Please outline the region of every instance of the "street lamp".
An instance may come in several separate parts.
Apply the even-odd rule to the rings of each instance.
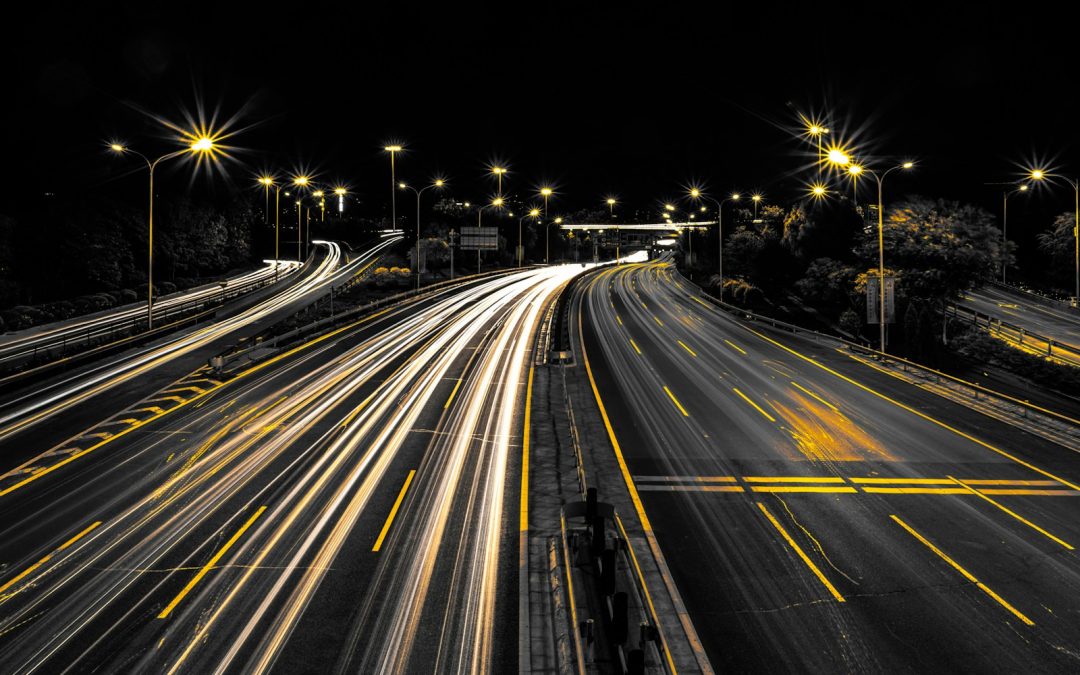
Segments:
[[[620,263],[621,231],[619,225],[616,223],[616,265],[622,264]],[[609,207],[609,220],[614,221],[614,216],[613,209],[617,202],[615,198],[610,196],[606,199],[606,203]]]
[[[1002,251],[1002,283],[1006,283],[1006,272],[1008,263],[1005,249],[1007,245],[1007,205],[1009,196],[1018,192],[1025,192],[1029,190],[1029,186],[1026,182],[1011,190],[1007,189],[1003,190],[1003,212]]]
[[[883,180],[891,172],[897,170],[911,170],[914,166],[914,162],[908,161],[890,168],[880,174],[874,171],[858,165],[850,165],[846,171],[851,175],[870,174],[876,180],[878,191],[878,232],[879,254],[878,278],[879,292],[879,350],[882,354],[886,354],[886,327],[884,269],[883,256]],[[852,174],[852,168],[858,167],[857,171]]]
[[[554,190],[550,187],[544,186],[540,190],[540,194],[542,197],[544,202],[543,213],[543,219],[546,224],[547,222],[548,210],[548,201]],[[549,240],[548,236],[549,228],[547,224],[545,227],[545,265],[549,264]]]
[[[518,259],[518,268],[522,267],[523,252],[522,237],[522,223],[527,218],[532,218],[536,219],[540,214],[540,210],[535,208],[530,210],[526,216],[519,218],[518,247],[517,255]]]
[[[119,154],[132,154],[144,160],[148,166],[149,174],[149,196],[148,219],[149,223],[148,246],[148,286],[147,309],[148,330],[152,329],[153,289],[153,217],[154,195],[154,173],[157,165],[163,161],[187,154],[212,155],[216,147],[212,136],[207,135],[196,136],[184,133],[188,147],[163,155],[152,161],[144,155],[119,143],[112,142],[109,146],[110,150]]]
[[[753,202],[754,206],[754,221],[758,220],[758,204],[764,197],[760,194],[753,194],[751,198]]]
[[[392,201],[392,231],[397,231],[396,210],[396,185],[397,183],[395,175],[395,155],[403,150],[403,146],[394,144],[385,146],[383,150],[390,153],[391,175]]]
[[[708,200],[716,206],[717,210],[718,246],[718,270],[720,299],[723,300],[723,266],[722,255],[723,247],[722,224],[722,209],[724,204],[730,201],[736,202],[740,200],[741,196],[739,193],[733,193],[728,197],[719,201],[706,195],[697,188],[692,188],[690,191],[691,198]],[[702,206],[703,211],[706,208]]]
[[[504,199],[500,196],[498,196],[492,200],[490,204],[482,205],[478,207],[478,228],[482,226],[482,214],[484,209],[489,207],[500,208],[504,205]],[[478,275],[481,270],[481,249],[477,247],[478,271]]]
[[[497,193],[500,198],[502,195],[502,179],[503,175],[507,173],[506,167],[496,166],[491,167],[491,172],[497,176],[498,186]]]
[[[325,222],[325,208],[324,191],[320,189],[313,192],[312,196],[319,198],[320,214],[320,222]]]
[[[258,183],[264,186],[265,192],[264,224],[269,225],[269,192],[270,188],[274,183],[274,178],[268,175],[264,175],[258,178]]]
[[[337,196],[338,200],[338,209],[339,215],[343,213],[344,201],[344,197],[347,193],[347,188],[340,186],[333,188],[333,193]]]
[[[275,243],[274,268],[275,282],[278,278],[280,258],[279,251],[280,208],[279,204],[281,187],[276,185],[273,178],[269,176],[262,176],[257,181],[264,186],[266,190],[267,210],[268,213],[268,205],[269,191],[271,186],[275,186]]]
[[[1061,178],[1074,189],[1075,199],[1074,205],[1075,211],[1074,239],[1075,241],[1075,268],[1076,272],[1075,293],[1073,297],[1073,306],[1080,304],[1080,180],[1070,179],[1064,177],[1056,174],[1052,174],[1042,169],[1032,169],[1029,174],[1029,178],[1039,181],[1051,178]]]
[[[815,183],[810,186],[810,195],[814,198],[819,200],[825,198],[827,195],[828,191],[825,185],[821,183]]]
[[[823,135],[829,133],[829,130],[820,124],[811,121],[807,124],[806,133],[812,138],[816,139],[818,154],[818,171],[820,175],[823,156],[822,139]]]
[[[297,187],[297,198],[296,202],[298,219],[297,238],[297,259],[299,263],[302,259],[302,245],[304,241],[302,217],[302,194],[301,190],[307,188],[311,180],[309,176],[304,175],[300,175],[293,178],[293,185]]]
[[[416,251],[415,264],[417,272],[417,289],[420,289],[420,200],[422,193],[429,189],[436,188],[442,188],[446,182],[442,179],[437,179],[431,184],[418,190],[410,186],[403,182],[398,184],[400,189],[413,191],[416,195],[417,210],[416,223]]]

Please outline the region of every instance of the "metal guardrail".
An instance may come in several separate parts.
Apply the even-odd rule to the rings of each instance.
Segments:
[[[244,284],[223,288],[221,293],[209,293],[200,298],[178,303],[157,305],[154,312],[154,322],[163,325],[152,329],[148,326],[145,313],[140,312],[133,316],[128,316],[111,320],[106,316],[83,329],[71,330],[60,329],[60,334],[53,337],[43,336],[41,340],[31,342],[24,347],[16,345],[10,347],[13,353],[0,357],[0,363],[7,363],[10,370],[29,363],[36,367],[89,350],[127,342],[131,339],[161,334],[159,328],[168,326],[177,327],[186,319],[204,314],[211,309],[217,310],[229,300],[270,285],[278,281],[272,273]],[[0,345],[0,355],[6,350]]]
[[[1045,351],[1046,356],[1080,366],[1080,349],[1034,332],[1022,327],[973,309],[953,304],[948,304],[945,311],[945,316],[968,321],[977,326],[982,325],[992,334],[1008,342],[1018,345],[1028,351]]]
[[[601,609],[607,613],[602,624],[611,628],[604,641],[614,643],[622,673],[645,673],[647,650],[652,652],[652,669],[670,673],[661,624],[649,597],[643,573],[634,552],[626,529],[617,511],[612,505],[598,502],[596,489],[588,486],[574,410],[565,385],[565,369],[561,369],[564,380],[564,399],[570,427],[570,443],[574,454],[580,501],[567,502],[560,515],[561,535],[559,542],[565,569],[568,604],[555,596],[557,580],[552,578],[552,601],[557,608],[568,605],[571,631],[576,672],[583,673],[595,666],[590,647],[599,637],[597,623],[593,617],[581,619],[574,594],[587,590],[573,587],[574,568],[579,566],[580,540],[588,540],[589,561],[587,565],[599,573],[599,588],[587,589],[599,593]],[[547,346],[553,358],[548,363],[565,365],[570,359],[560,355],[570,350],[567,316],[570,306],[569,298],[580,279],[607,264],[590,268],[574,276],[563,286],[549,316]],[[616,574],[621,569],[623,583],[633,594],[635,607],[639,615],[636,640],[630,629],[630,611],[625,592],[617,593]],[[614,547],[607,548],[602,526],[597,526],[596,516],[609,519],[614,526]],[[561,657],[570,649],[556,624],[556,648]],[[584,518],[584,527],[572,532],[567,527],[567,518]],[[549,555],[555,557],[554,542],[549,542]]]
[[[260,349],[278,349],[284,344],[290,344],[302,338],[314,337],[322,332],[336,327],[388,306],[409,300],[417,299],[440,292],[449,287],[484,279],[512,274],[521,270],[516,268],[508,270],[496,270],[444,281],[385,297],[315,321],[267,339],[257,336],[249,343],[243,342],[244,346],[234,345],[210,359],[210,365],[219,374],[223,372],[233,363],[244,356]]]
[[[217,308],[210,308],[178,319],[171,323],[158,326],[149,331],[145,331],[86,349],[71,355],[61,357],[33,367],[0,377],[0,390],[4,390],[25,380],[56,370],[73,366],[87,360],[127,348],[140,342],[165,334],[189,324],[197,325],[200,320],[213,317],[216,313]]]
[[[672,672],[664,653],[665,647],[652,606],[642,588],[641,573],[628,536],[615,508],[610,504],[598,501],[596,488],[589,488],[585,500],[567,503],[560,512],[560,540],[566,576],[566,584],[577,672],[582,673],[594,669],[599,659],[593,654],[596,645],[607,646],[616,658],[620,672],[630,675],[642,675],[648,669],[654,672]],[[585,607],[598,607],[600,615],[580,610],[576,598],[587,590]],[[609,537],[605,522],[615,526]],[[581,582],[575,591],[575,572]],[[633,602],[625,589],[634,593]],[[567,524],[575,520],[581,521],[574,526]]]

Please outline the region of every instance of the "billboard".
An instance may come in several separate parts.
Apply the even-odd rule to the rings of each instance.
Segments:
[[[871,324],[878,324],[880,312],[879,306],[880,294],[879,281],[877,277],[867,278],[867,322]],[[895,300],[895,277],[888,276],[884,278],[885,286],[885,317],[886,323],[896,323]]]
[[[498,227],[462,227],[459,239],[459,245],[462,250],[496,250],[498,247]]]

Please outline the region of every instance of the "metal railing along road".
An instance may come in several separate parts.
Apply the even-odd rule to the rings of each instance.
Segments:
[[[1059,341],[970,308],[951,304],[946,306],[945,316],[970,322],[974,325],[983,327],[993,336],[999,338],[1035,355],[1042,355],[1065,362],[1071,365],[1080,366],[1080,348]]]
[[[0,338],[0,369],[9,370],[28,364],[35,364],[61,358],[70,353],[100,346],[146,332],[148,328],[144,304],[138,304],[101,315],[72,320],[51,328],[20,335],[16,334]],[[161,300],[154,307],[154,322],[160,324],[170,324],[220,306],[229,300],[274,283],[300,268],[298,263],[281,261],[276,267],[272,262],[262,268],[217,284],[205,286],[181,295]]]

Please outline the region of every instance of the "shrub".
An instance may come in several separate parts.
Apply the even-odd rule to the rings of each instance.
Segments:
[[[138,299],[138,295],[135,290],[129,289],[123,289],[119,291],[120,295],[121,304],[126,304],[135,303]]]
[[[949,337],[949,346],[959,354],[974,361],[988,363],[1026,378],[1038,384],[1046,386],[1068,394],[1080,394],[1080,369],[1051,361],[1044,357],[1025,352],[991,336],[981,329],[973,328]]]
[[[17,331],[30,327],[29,319],[15,309],[0,312],[0,318],[4,323],[9,331]]]

